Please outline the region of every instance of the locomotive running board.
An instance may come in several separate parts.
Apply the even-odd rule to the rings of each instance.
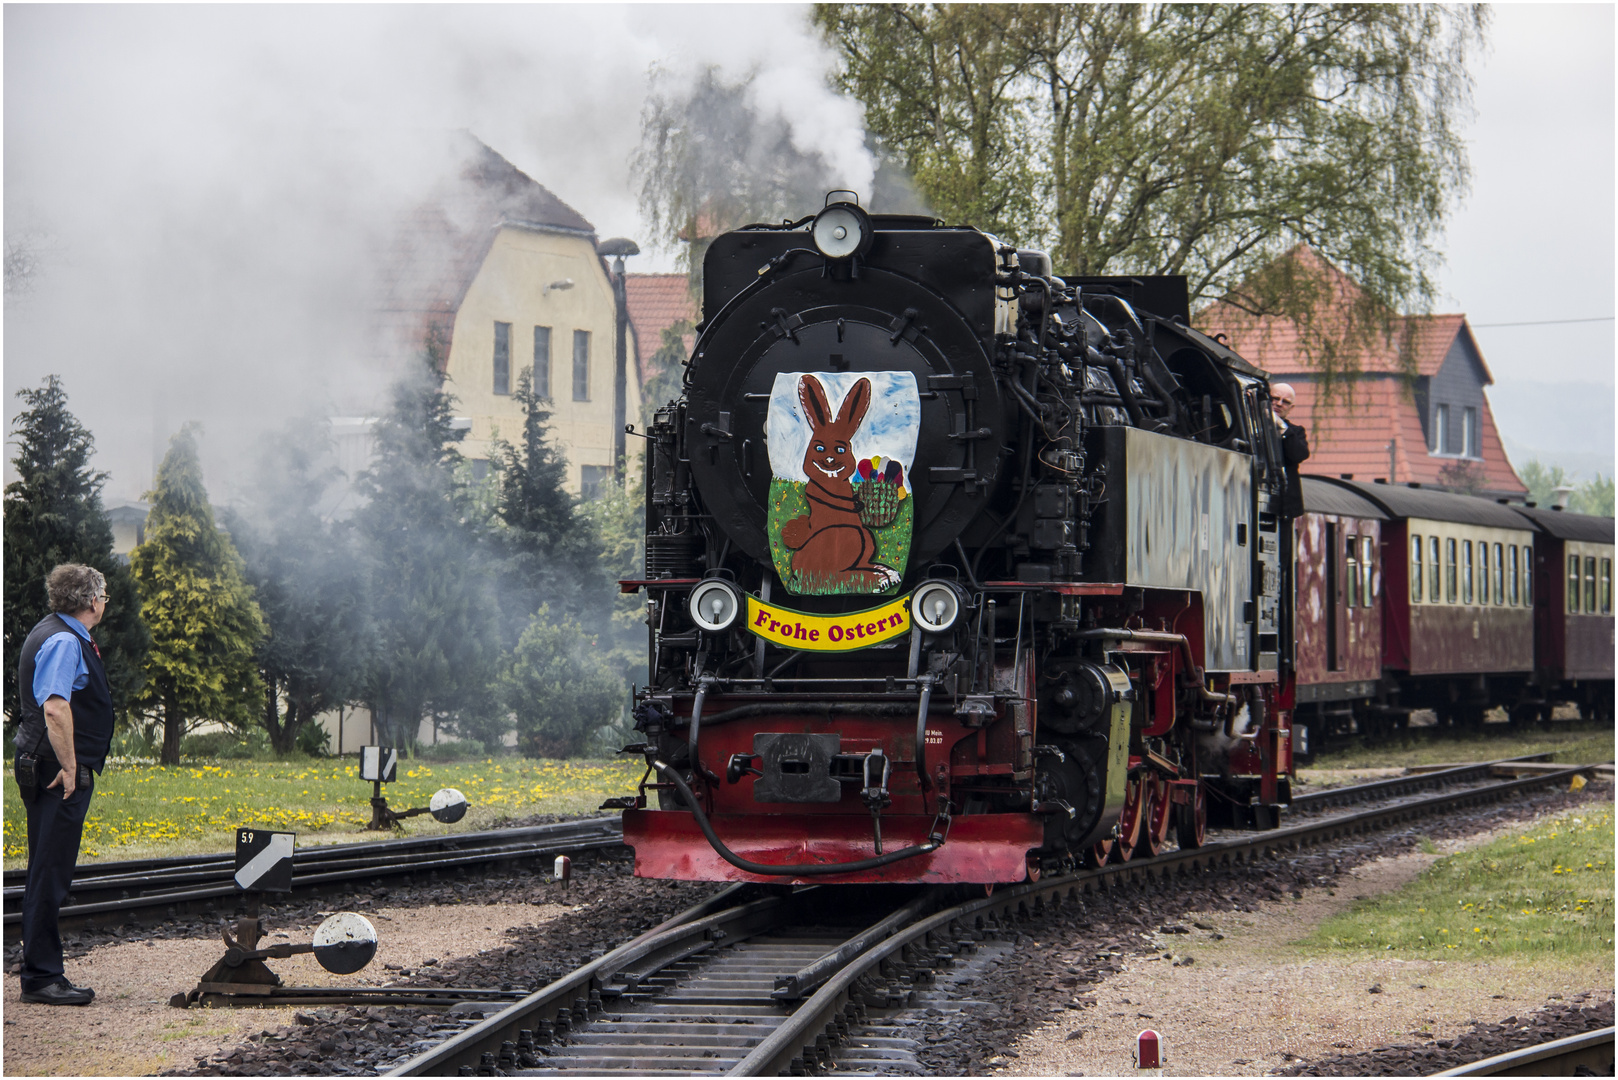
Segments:
[[[1027,878],[1027,853],[1044,843],[1044,819],[1027,814],[955,815],[944,845],[932,852],[868,871],[793,879],[800,884],[897,882],[948,883],[1015,883]],[[868,814],[714,815],[710,819],[714,829],[732,851],[750,861],[780,865],[851,862],[874,856],[871,819]],[[717,855],[688,811],[628,810],[623,814],[623,842],[634,849],[636,876],[685,880],[717,880],[783,883],[786,879],[746,873]],[[884,848],[893,850],[926,842],[934,817],[883,814],[882,823]]]

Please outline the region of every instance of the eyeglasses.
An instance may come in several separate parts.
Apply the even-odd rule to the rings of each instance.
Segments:
[[[1296,403],[1294,399],[1279,399],[1275,399],[1275,404],[1279,406],[1290,406]]]
[[[109,598],[107,594],[103,593],[92,597],[92,601],[107,602]]]

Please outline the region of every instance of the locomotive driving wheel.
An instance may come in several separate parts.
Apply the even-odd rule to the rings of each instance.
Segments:
[[[1118,832],[1112,848],[1112,859],[1116,862],[1127,862],[1133,858],[1140,843],[1145,819],[1147,815],[1149,795],[1144,777],[1135,777],[1127,782],[1125,801],[1118,823]]]
[[[1200,782],[1195,786],[1192,801],[1176,807],[1175,822],[1178,844],[1183,849],[1199,848],[1204,844],[1206,836],[1207,812],[1204,790]]]
[[[1170,797],[1171,787],[1163,777],[1153,773],[1146,777],[1146,803],[1143,809],[1143,823],[1136,853],[1148,857],[1160,854],[1165,847],[1173,819],[1173,808]]]
[[[1114,839],[1108,838],[1094,843],[1088,852],[1087,865],[1098,868],[1104,866],[1109,862],[1114,846]]]

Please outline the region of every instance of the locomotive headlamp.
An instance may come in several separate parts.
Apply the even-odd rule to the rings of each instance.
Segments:
[[[811,231],[816,248],[829,258],[842,259],[862,253],[869,245],[873,232],[870,219],[862,209],[853,203],[837,202],[826,207],[814,220]]]
[[[945,582],[929,581],[918,586],[912,598],[911,609],[914,622],[925,631],[935,633],[946,631],[954,624],[960,613],[961,607],[960,596],[955,587]]]
[[[692,618],[701,629],[712,632],[724,631],[734,623],[741,610],[741,598],[733,586],[723,580],[711,579],[700,583],[691,593],[689,604]]]

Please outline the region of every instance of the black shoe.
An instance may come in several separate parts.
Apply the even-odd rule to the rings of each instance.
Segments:
[[[35,991],[22,991],[21,1002],[53,1005],[88,1005],[93,1001],[95,994],[93,989],[72,986],[65,978]]]

